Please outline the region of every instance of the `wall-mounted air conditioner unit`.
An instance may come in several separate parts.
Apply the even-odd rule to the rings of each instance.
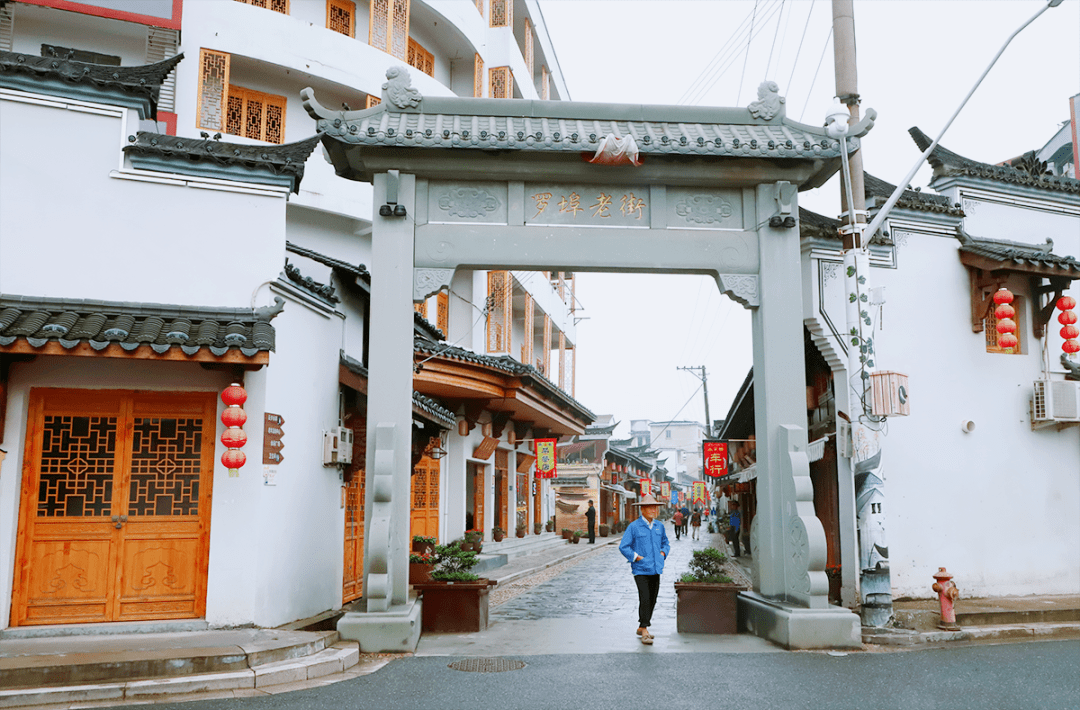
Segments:
[[[343,427],[338,427],[324,432],[324,466],[348,465],[352,463],[353,437],[353,430]]]
[[[1080,422],[1080,382],[1064,380],[1047,380],[1042,379],[1034,381],[1033,387],[1032,414],[1032,424],[1036,427],[1059,423]]]

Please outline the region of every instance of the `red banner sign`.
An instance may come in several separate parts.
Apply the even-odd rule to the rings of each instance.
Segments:
[[[555,478],[557,474],[556,468],[557,454],[557,439],[536,439],[534,443],[535,444],[536,464],[536,478]]]
[[[671,486],[670,482],[665,481],[660,483],[660,496],[661,500],[666,501],[670,500],[671,496]]]
[[[641,479],[639,482],[640,491],[642,496],[651,495],[652,491],[652,481],[649,479]]]
[[[703,444],[704,471],[707,476],[714,477],[720,477],[728,474],[728,446],[727,442],[717,441],[705,441]]]
[[[707,501],[707,491],[705,483],[701,481],[695,481],[693,484],[692,498],[693,497],[692,505],[696,506],[699,505],[705,505]]]

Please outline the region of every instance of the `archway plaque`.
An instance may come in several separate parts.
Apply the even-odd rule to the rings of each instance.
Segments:
[[[339,176],[374,184],[368,423],[369,438],[364,580],[366,612],[345,615],[338,627],[345,637],[360,639],[362,651],[412,649],[419,637],[407,624],[418,613],[408,595],[409,437],[412,378],[412,305],[448,285],[457,269],[500,269],[704,274],[713,277],[721,291],[752,311],[758,454],[758,512],[751,529],[755,590],[742,598],[751,630],[791,648],[859,646],[859,618],[848,610],[829,606],[824,530],[814,513],[807,447],[797,192],[823,184],[839,167],[840,146],[820,129],[787,120],[774,85],[763,84],[763,98],[747,108],[711,108],[423,97],[409,86],[407,70],[391,69],[379,106],[361,111],[330,111],[318,104],[310,88],[302,92],[305,108],[318,124],[327,153]],[[853,132],[860,137],[869,129],[868,121]]]

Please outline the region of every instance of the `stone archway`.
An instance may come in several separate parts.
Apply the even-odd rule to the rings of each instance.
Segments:
[[[840,146],[822,130],[787,120],[777,94],[743,108],[705,108],[420,97],[402,68],[384,87],[382,104],[364,111],[334,112],[318,104],[309,88],[301,94],[323,137],[324,146],[340,177],[374,183],[370,333],[369,438],[365,549],[366,612],[347,615],[338,626],[343,635],[360,639],[364,650],[412,650],[418,638],[417,607],[408,597],[409,446],[412,330],[411,306],[449,284],[457,268],[709,274],[721,291],[752,311],[759,470],[759,511],[750,535],[756,567],[753,592],[744,597],[750,629],[788,647],[857,646],[860,642],[858,618],[848,610],[828,606],[824,532],[814,513],[807,452],[802,311],[801,270],[797,191],[822,185],[839,167]],[[853,132],[861,137],[870,127],[866,121]]]

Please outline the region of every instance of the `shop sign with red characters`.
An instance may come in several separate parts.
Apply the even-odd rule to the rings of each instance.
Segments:
[[[728,474],[728,445],[726,441],[704,441],[703,444],[704,471],[707,476],[717,478]]]
[[[557,444],[557,439],[535,439],[536,468],[536,478],[556,478]]]

